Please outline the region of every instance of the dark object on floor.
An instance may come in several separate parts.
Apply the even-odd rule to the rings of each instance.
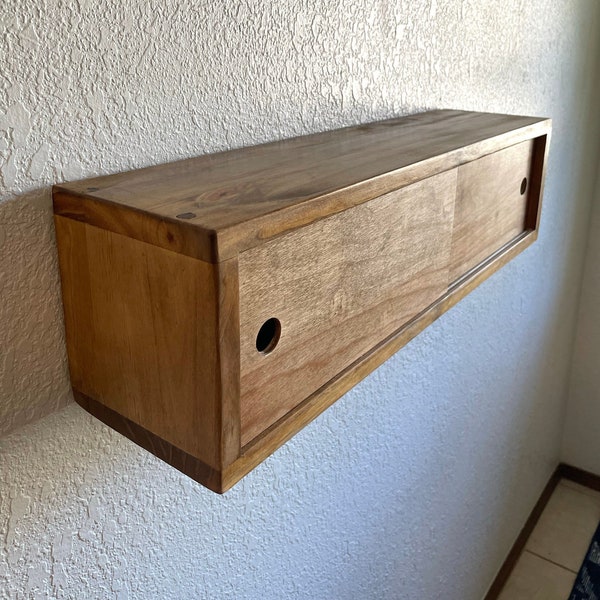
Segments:
[[[568,600],[595,600],[600,598],[600,524],[593,537],[585,558],[580,569],[572,591]]]

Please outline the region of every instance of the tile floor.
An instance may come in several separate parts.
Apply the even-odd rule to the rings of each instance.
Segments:
[[[585,555],[594,532],[600,521],[600,493],[562,478],[544,510],[498,600],[567,600],[578,571]]]

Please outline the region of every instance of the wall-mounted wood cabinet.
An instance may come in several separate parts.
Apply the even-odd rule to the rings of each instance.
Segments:
[[[214,491],[227,489],[479,283],[536,239],[551,121],[545,119],[455,111],[438,111],[368,124],[57,186],[53,190],[71,378],[76,400],[93,415]]]

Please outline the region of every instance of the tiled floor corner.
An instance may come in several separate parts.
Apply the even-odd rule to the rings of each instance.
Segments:
[[[528,541],[524,550],[498,600],[567,600],[577,573],[584,558],[592,537],[600,521],[600,493],[567,480],[562,479],[556,488]]]

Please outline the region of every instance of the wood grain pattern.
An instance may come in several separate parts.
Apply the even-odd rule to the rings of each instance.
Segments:
[[[451,170],[318,222],[240,254],[241,432],[245,444],[395,330],[444,293],[447,287],[452,229],[452,216],[456,184],[456,170]],[[266,355],[257,351],[255,341],[261,325],[272,316],[280,320],[282,329],[280,341],[272,352]]]
[[[441,110],[280,141],[128,172],[56,186],[55,211],[119,233],[134,232],[133,237],[170,249],[174,249],[208,261],[223,260],[234,257],[240,252],[281,234],[508,146],[546,133],[551,125],[548,120],[530,117]],[[172,223],[180,223],[184,231],[171,240]],[[104,209],[105,202],[120,215],[112,218]],[[72,195],[78,196],[80,205],[74,212]],[[195,215],[189,220],[176,219],[181,214]]]
[[[58,215],[85,223],[175,252],[209,262],[217,262],[214,252],[214,233],[206,230],[198,225],[193,225],[184,220],[161,218],[141,210],[137,210],[102,199],[96,199],[63,190],[55,185],[53,193],[54,212]]]
[[[98,418],[215,492],[226,490],[476,286],[537,239],[550,131],[550,120],[454,111],[438,111],[376,123],[55,187],[54,204],[71,378],[77,401]],[[281,334],[272,352],[258,352],[255,339],[262,324],[273,316],[281,321]],[[525,195],[519,190],[523,177],[529,179]]]
[[[456,280],[496,250],[522,233],[526,228],[527,198],[527,189],[523,195],[521,189],[522,180],[526,179],[529,187],[533,149],[533,141],[527,141],[471,162],[458,168],[458,178],[454,217],[454,228],[452,251],[451,280]]]
[[[218,396],[217,407],[219,411],[219,419],[218,430],[220,434],[220,446],[218,450],[219,461],[221,466],[229,464],[239,456],[241,446],[240,417],[240,353],[239,334],[240,330],[239,315],[239,290],[238,259],[232,259],[219,263],[218,268],[213,271],[216,277],[215,284],[217,292],[217,342],[218,388],[216,392]]]
[[[66,218],[55,216],[54,221],[55,225],[61,281],[62,300],[64,313],[66,343],[69,361],[71,383],[74,388],[81,389],[83,385],[83,380],[89,367],[93,362],[93,351],[94,345],[92,321],[92,302],[89,277],[85,226]]]
[[[500,249],[470,273],[469,277],[461,280],[454,285],[440,298],[411,320],[378,344],[266,430],[242,448],[240,458],[224,469],[223,488],[226,491],[312,421],[358,383],[392,356],[412,339],[499,269],[533,243],[537,238],[536,231],[528,231]]]
[[[58,243],[65,294],[67,343],[73,385],[76,389],[183,450],[202,459],[213,467],[221,467],[220,445],[222,440],[220,369],[217,308],[216,269],[212,265],[82,223],[56,216]]]

